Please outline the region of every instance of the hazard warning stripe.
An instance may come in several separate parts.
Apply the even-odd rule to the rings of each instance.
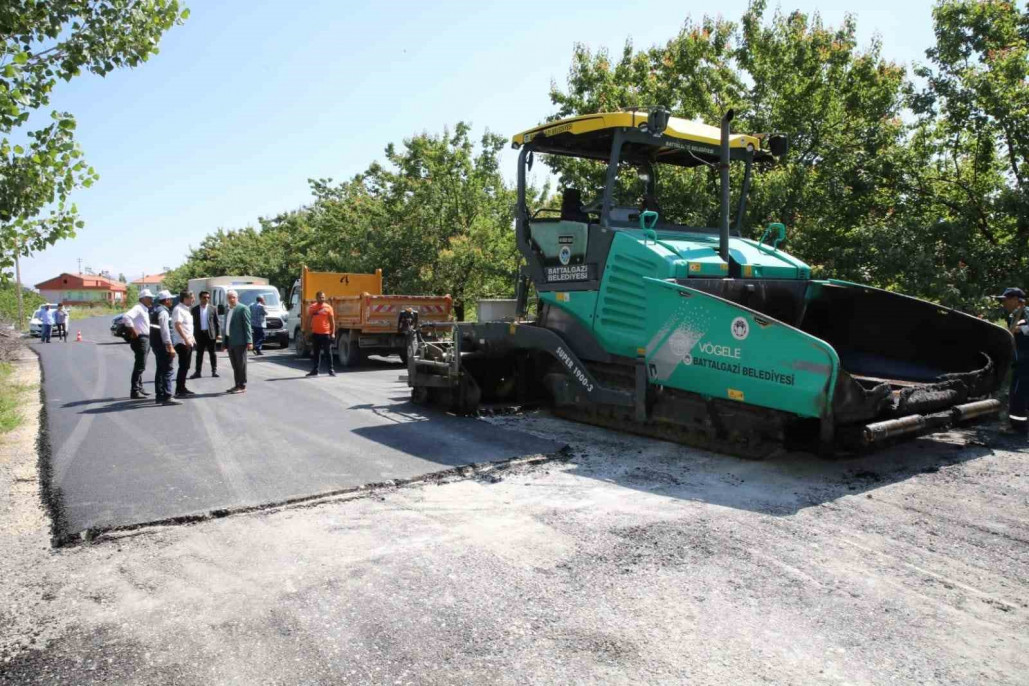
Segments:
[[[418,311],[422,313],[441,313],[445,312],[445,307],[440,305],[410,305],[410,309]],[[369,312],[378,313],[388,313],[395,312],[397,306],[393,305],[373,305],[368,308]]]

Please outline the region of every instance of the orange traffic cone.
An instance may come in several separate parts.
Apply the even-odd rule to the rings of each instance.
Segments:
[[[82,337],[81,330],[79,330],[78,332],[77,330],[76,342],[82,342]]]

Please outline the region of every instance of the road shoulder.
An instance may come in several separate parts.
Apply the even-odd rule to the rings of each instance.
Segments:
[[[0,437],[0,526],[0,579],[4,580],[0,587],[0,664],[9,662],[25,650],[46,642],[48,635],[46,604],[49,596],[45,579],[37,575],[41,566],[51,555],[50,520],[43,506],[39,454],[40,424],[44,419],[41,392],[41,372],[38,357],[25,347],[19,351],[11,362],[13,369],[11,384],[24,389],[19,400],[22,420],[19,426]]]

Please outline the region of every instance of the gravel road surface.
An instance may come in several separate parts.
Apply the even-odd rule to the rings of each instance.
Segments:
[[[491,431],[518,431],[570,448],[549,462],[453,473],[439,480],[370,489],[298,505],[250,512],[179,526],[160,526],[104,535],[89,543],[53,549],[33,490],[31,437],[0,454],[0,563],[0,684],[670,684],[1025,684],[1029,668],[1029,450],[989,426],[924,438],[863,458],[830,462],[787,453],[756,463],[563,421],[541,412],[477,421]]]
[[[248,392],[241,396],[224,395],[233,378],[227,355],[219,354],[219,378],[211,378],[205,360],[205,377],[188,383],[198,395],[173,408],[128,398],[132,358],[128,345],[109,335],[109,319],[99,318],[74,322],[69,342],[33,343],[42,360],[51,452],[52,488],[62,536],[294,499],[396,479],[404,480],[474,462],[493,461],[558,450],[561,444],[411,405],[407,385],[397,379],[405,370],[395,358],[372,358],[367,366],[330,377],[304,378],[311,362],[297,359],[290,350],[269,349],[263,357],[250,358]],[[145,378],[152,392],[155,360],[151,354]],[[85,341],[73,342],[79,329]]]

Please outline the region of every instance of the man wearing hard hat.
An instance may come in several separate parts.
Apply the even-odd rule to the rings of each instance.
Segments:
[[[134,364],[131,379],[130,398],[135,399],[141,399],[150,394],[143,390],[142,376],[146,366],[146,360],[150,347],[150,312],[153,302],[153,295],[150,290],[145,288],[140,291],[138,302],[123,317],[123,324],[130,337],[130,346],[134,354]]]
[[[160,405],[180,405],[181,403],[173,398],[172,380],[173,372],[172,363],[176,354],[171,333],[171,309],[173,297],[169,290],[161,290],[156,297],[157,305],[151,313],[151,329],[153,338],[152,347],[156,358],[155,387],[155,400]]]

